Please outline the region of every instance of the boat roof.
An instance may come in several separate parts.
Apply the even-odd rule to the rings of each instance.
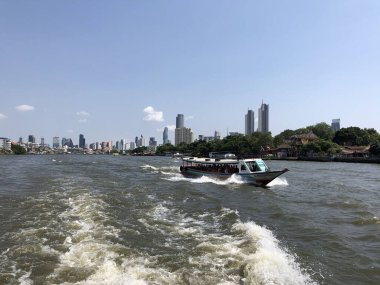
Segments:
[[[198,163],[207,164],[236,164],[240,161],[238,159],[228,158],[219,158],[221,159],[215,158],[208,158],[190,157],[185,157],[184,156],[183,161],[188,162]],[[257,160],[262,160],[260,159],[256,159],[253,158],[249,159],[240,159],[246,162],[249,162]]]

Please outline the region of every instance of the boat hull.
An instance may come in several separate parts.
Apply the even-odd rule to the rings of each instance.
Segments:
[[[250,173],[235,173],[233,174],[229,173],[211,172],[203,171],[195,169],[188,167],[181,167],[180,170],[182,174],[186,176],[193,177],[205,176],[214,177],[218,179],[227,179],[234,175],[235,175],[241,179],[246,183],[252,184],[260,186],[264,186],[268,184],[276,178],[284,173],[288,171],[288,169],[285,169],[277,171],[256,172]]]

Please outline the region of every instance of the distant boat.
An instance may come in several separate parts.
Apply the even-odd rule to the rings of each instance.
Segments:
[[[263,160],[258,158],[246,159],[238,159],[232,154],[226,154],[224,158],[209,158],[187,157],[182,159],[183,162],[180,168],[181,173],[186,176],[203,176],[203,175],[216,177],[220,179],[226,179],[234,175],[236,175],[241,178],[244,182],[261,186],[265,186],[277,177],[288,171],[288,169],[274,171],[270,170]]]
[[[183,154],[179,153],[174,153],[172,156],[172,158],[179,159],[181,159],[183,156]]]

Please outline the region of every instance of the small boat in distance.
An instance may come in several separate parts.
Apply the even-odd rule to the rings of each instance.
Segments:
[[[244,182],[261,186],[265,186],[277,177],[288,171],[287,167],[286,169],[275,171],[270,170],[263,160],[258,158],[244,159],[239,159],[233,154],[224,154],[223,157],[217,156],[213,153],[210,158],[186,157],[182,158],[182,163],[180,170],[183,175],[190,176],[212,176],[221,179],[226,179],[234,175],[236,175],[241,178]]]

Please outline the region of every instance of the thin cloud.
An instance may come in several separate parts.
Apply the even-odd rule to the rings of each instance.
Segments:
[[[66,131],[68,132],[66,133],[73,133],[75,131],[71,129],[70,129]]]
[[[24,105],[19,105],[15,107],[15,109],[21,112],[31,111],[35,109],[34,106],[29,106],[31,105],[22,104]]]
[[[185,120],[190,120],[194,119],[194,116],[190,115],[190,116],[185,117]]]
[[[174,125],[169,125],[167,126],[169,131],[174,131],[176,128],[176,126]]]
[[[0,114],[0,121],[2,119],[6,119],[7,117],[7,116],[1,113]]]
[[[168,128],[168,131],[174,131],[176,127],[175,125],[168,125],[166,126],[161,128],[157,129],[158,132],[163,132],[165,128],[166,127]]]
[[[76,113],[78,116],[83,117],[89,117],[90,115],[90,113],[86,111],[80,111]]]
[[[79,119],[78,122],[81,123],[87,123],[88,121],[88,119],[86,118],[82,118],[84,119]]]
[[[149,106],[145,108],[144,107],[143,113],[144,111],[145,115],[143,119],[144,121],[153,122],[163,122],[164,120],[163,116],[163,112],[159,111],[155,111],[153,107]]]

